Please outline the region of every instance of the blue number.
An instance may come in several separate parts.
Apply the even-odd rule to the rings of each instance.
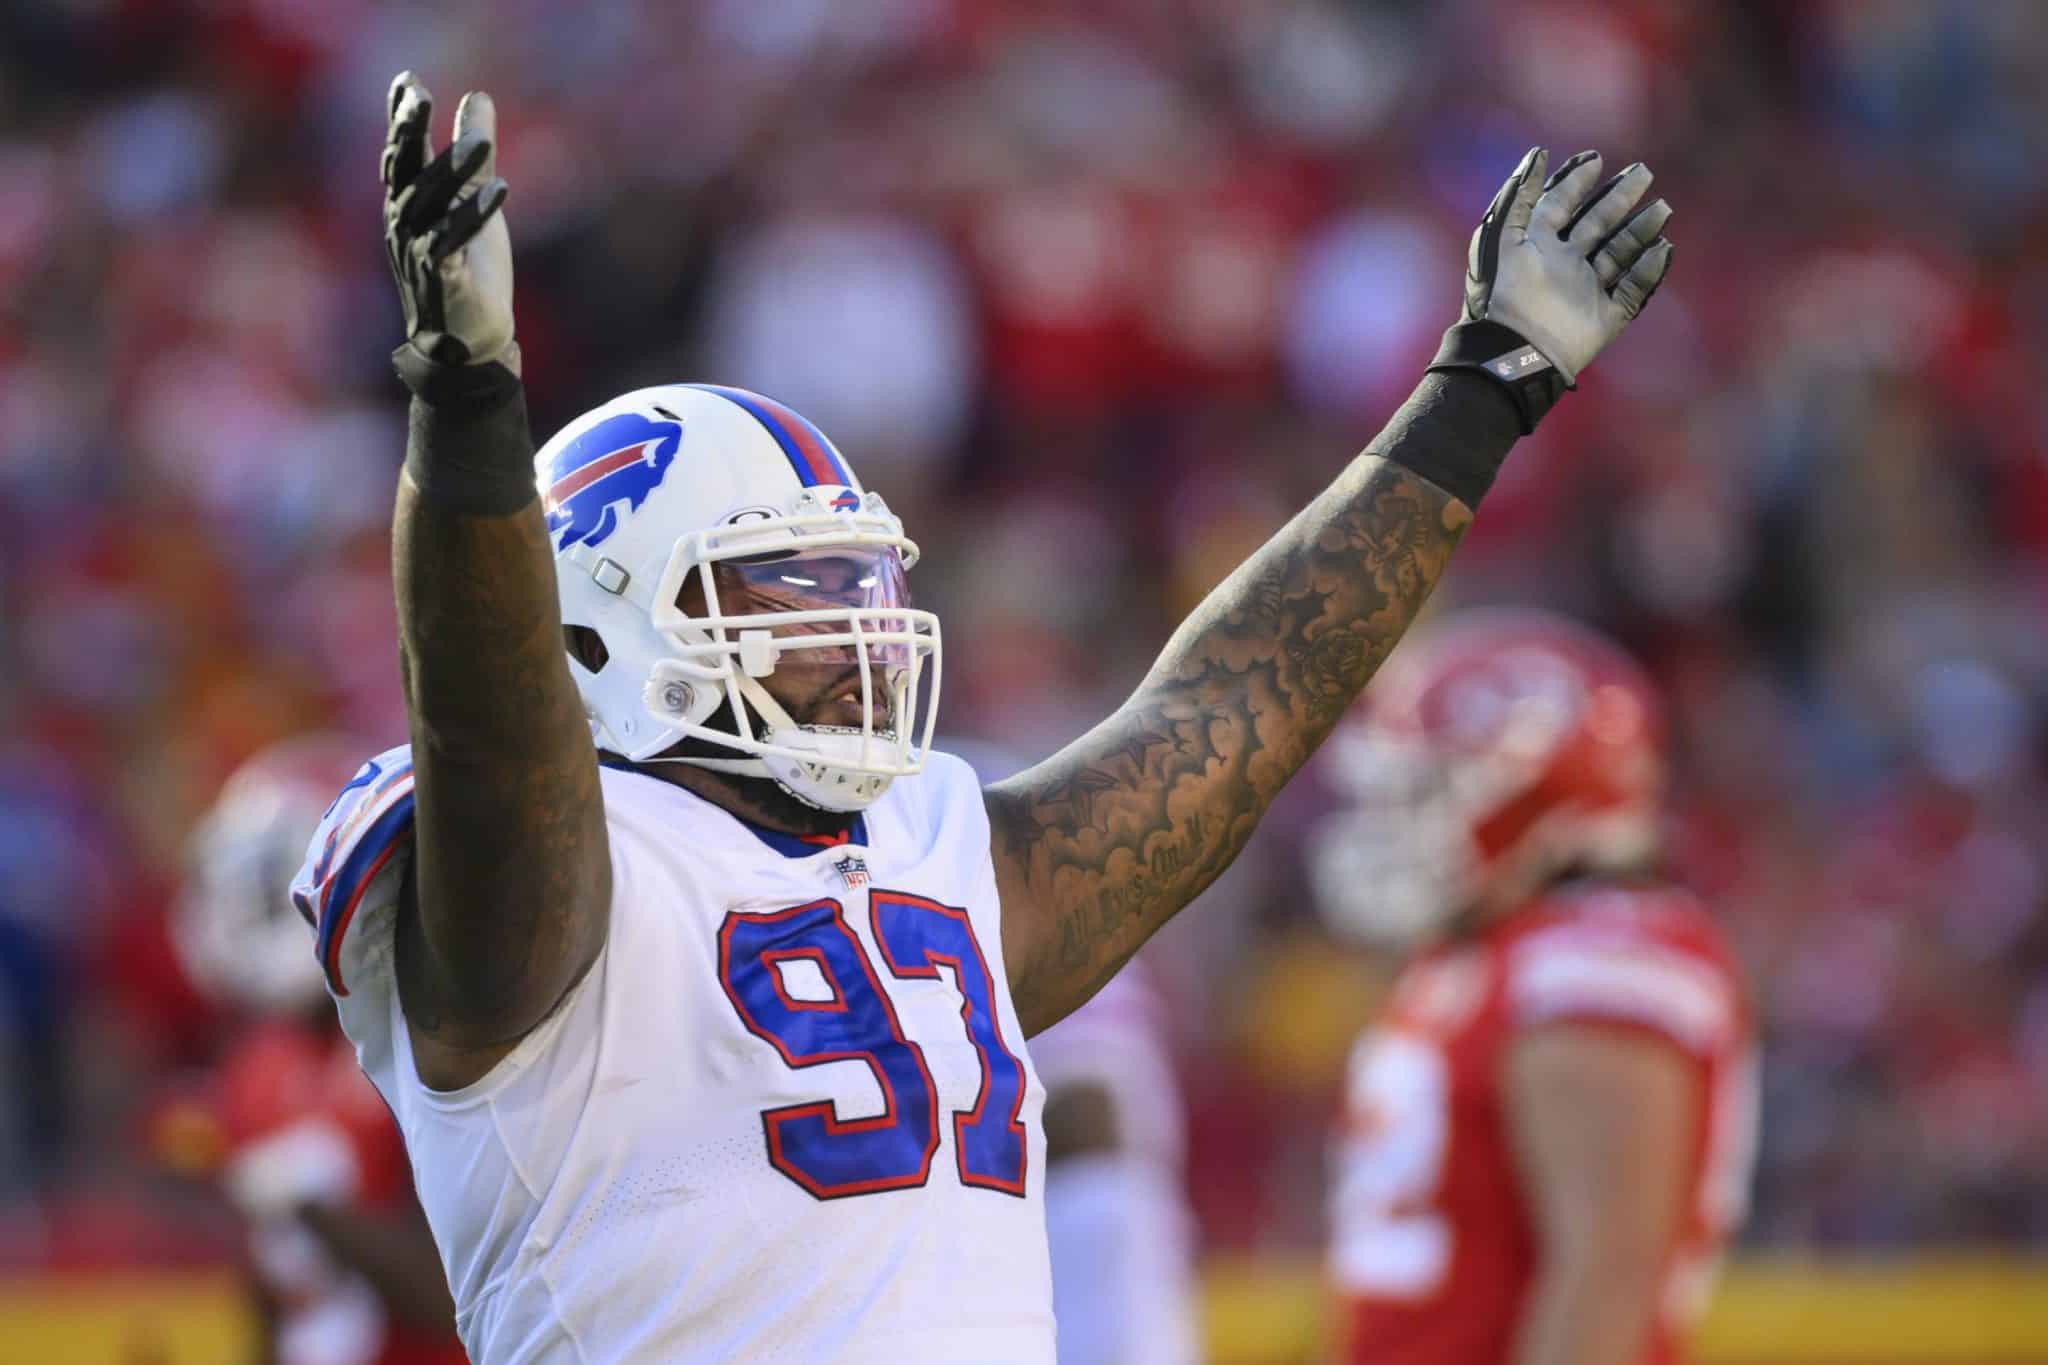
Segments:
[[[907,1039],[879,979],[836,901],[828,899],[771,914],[729,914],[719,933],[721,983],[747,1030],[771,1045],[792,1069],[854,1059],[867,1063],[883,1094],[885,1111],[878,1117],[842,1122],[828,1100],[763,1112],[770,1163],[817,1198],[833,1198],[924,1186],[938,1141],[936,1091],[921,1048]],[[939,979],[941,966],[950,968],[963,1000],[961,1017],[983,1074],[973,1107],[954,1114],[955,1149],[962,1184],[1024,1196],[1029,1142],[1020,1116],[1026,1089],[1025,1064],[1002,1040],[995,1010],[995,983],[966,911],[907,893],[873,890],[870,899],[873,931],[891,973],[902,979]],[[778,964],[798,958],[814,964],[830,991],[823,1001],[791,997]]]
[[[954,1128],[959,1177],[963,1184],[1024,1196],[1028,1146],[1020,1116],[1026,1088],[1024,1063],[1003,1043],[995,1011],[995,986],[966,911],[905,893],[876,889],[871,892],[872,925],[890,971],[901,979],[938,978],[940,965],[950,967],[963,999],[962,1018],[981,1065],[982,1082],[973,1108],[955,1113]]]
[[[790,1067],[799,1069],[844,1060],[864,1060],[876,1078],[886,1105],[881,1116],[841,1121],[829,1100],[765,1111],[762,1116],[771,1165],[821,1200],[924,1185],[938,1141],[935,1089],[921,1050],[905,1038],[894,1011],[837,902],[829,899],[769,915],[729,915],[719,933],[721,981],[747,1030],[772,1045]],[[794,1000],[784,991],[777,962],[798,957],[815,962],[831,992],[825,1001]]]

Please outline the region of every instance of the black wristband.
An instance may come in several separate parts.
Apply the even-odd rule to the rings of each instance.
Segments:
[[[1367,449],[1369,454],[1400,464],[1476,510],[1521,431],[1519,411],[1501,385],[1475,374],[1456,369],[1425,374],[1412,394]]]
[[[451,338],[442,337],[429,348],[457,358],[438,359],[411,340],[399,346],[391,353],[395,372],[413,394],[431,405],[477,404],[507,396],[521,386],[519,376],[501,363],[474,364],[461,363],[467,352]],[[438,335],[424,332],[417,340],[426,342]]]
[[[1491,320],[1463,321],[1447,329],[1436,357],[1428,367],[1429,372],[1468,371],[1483,374],[1507,393],[1520,416],[1522,434],[1529,434],[1570,386],[1549,359],[1512,329]]]
[[[413,349],[406,345],[394,359],[415,394],[410,406],[405,470],[423,498],[450,510],[473,515],[505,515],[522,509],[537,496],[533,452],[522,383],[503,365],[435,367],[415,385],[402,356]]]

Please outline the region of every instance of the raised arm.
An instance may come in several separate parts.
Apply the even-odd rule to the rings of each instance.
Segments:
[[[394,359],[414,398],[394,520],[394,572],[416,794],[414,857],[398,931],[397,974],[422,1079],[444,1090],[475,1080],[538,1023],[589,967],[603,943],[610,899],[610,867],[595,751],[565,656],[550,544],[535,489],[530,437],[512,332],[510,242],[500,211],[506,188],[493,174],[494,112],[487,96],[472,93],[457,112],[455,145],[429,159],[430,95],[407,73],[393,83],[385,160],[387,245],[405,306],[408,338]]]
[[[1579,369],[1640,310],[1667,270],[1672,248],[1659,236],[1670,211],[1661,200],[1637,210],[1651,176],[1638,164],[1599,185],[1599,157],[1582,152],[1544,181],[1545,153],[1533,149],[1503,187],[1472,239],[1464,313],[1416,391],[1369,447],[1322,494],[1216,588],[1181,626],[1136,692],[1117,712],[1056,756],[987,790],[1010,986],[1027,1034],[1048,1026],[1089,998],[1148,937],[1230,865],[1283,785],[1298,771],[1421,610],[1505,454],[1575,379]]]
[[[1296,772],[1416,616],[1470,520],[1469,506],[1392,458],[1370,450],[1207,598],[1183,624],[1135,694],[1116,713],[1053,758],[988,790],[1013,996],[1027,1034],[1048,1027],[1090,997],[1154,931],[1229,866],[1282,786]],[[1462,432],[1471,445],[1504,454],[1518,429],[1511,404],[1476,377],[1432,375],[1374,448],[1400,450],[1405,442]]]

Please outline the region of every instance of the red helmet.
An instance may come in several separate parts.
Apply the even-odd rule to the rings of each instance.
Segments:
[[[1518,899],[1568,869],[1620,872],[1639,866],[1655,852],[1666,773],[1665,730],[1660,702],[1648,678],[1617,646],[1571,621],[1532,610],[1467,612],[1404,643],[1376,678],[1362,707],[1342,723],[1325,748],[1324,772],[1347,800],[1311,837],[1310,864],[1321,907],[1334,923],[1355,936],[1405,942],[1467,906]]]

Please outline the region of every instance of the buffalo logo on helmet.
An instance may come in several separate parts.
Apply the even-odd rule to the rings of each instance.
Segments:
[[[576,544],[598,546],[618,528],[622,502],[627,512],[637,511],[665,477],[679,449],[683,425],[677,421],[656,419],[628,411],[602,421],[564,447],[551,464],[543,494],[548,529],[558,552]]]
[[[834,511],[845,512],[858,511],[862,505],[862,501],[859,495],[850,488],[841,491],[832,501],[831,506]]]

